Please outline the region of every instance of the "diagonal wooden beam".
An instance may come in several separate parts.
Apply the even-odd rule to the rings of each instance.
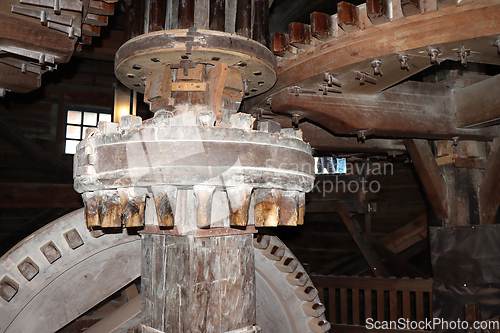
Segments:
[[[428,276],[416,268],[401,257],[388,249],[386,247],[376,240],[372,240],[372,245],[373,247],[380,257],[388,261],[401,270],[405,274],[409,277],[412,278],[420,277],[424,278],[428,278]]]
[[[454,104],[456,109],[457,121],[457,126],[467,128],[476,128],[494,125],[500,123],[500,74],[463,88],[454,90],[453,93]]]
[[[438,218],[448,218],[447,188],[438,165],[430,148],[427,140],[417,139],[403,139],[412,160],[428,198],[434,209]]]
[[[493,141],[492,152],[488,159],[486,168],[481,186],[479,192],[479,199],[480,221],[481,225],[493,224],[500,204],[500,138],[498,138]]]
[[[72,183],[73,177],[72,170],[68,167],[60,160],[37,145],[26,138],[19,132],[10,126],[9,124],[2,120],[0,120],[0,139],[4,140],[23,153],[28,157],[45,168],[47,172],[56,174],[63,182]]]
[[[346,212],[339,212],[339,214],[350,233],[369,265],[373,273],[377,277],[387,277],[388,275],[379,257],[374,251],[367,241],[365,236],[361,234],[359,225],[357,221]]]

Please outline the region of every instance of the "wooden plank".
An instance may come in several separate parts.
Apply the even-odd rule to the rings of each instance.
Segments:
[[[421,180],[425,191],[430,202],[434,208],[436,215],[440,218],[448,218],[447,192],[446,185],[427,141],[428,140],[414,139],[403,139],[418,174]]]
[[[370,289],[364,289],[364,300],[365,316],[365,320],[368,318],[372,318],[372,290]]]
[[[482,183],[479,192],[479,201],[480,219],[481,225],[486,225],[493,224],[497,213],[500,202],[500,172],[498,171],[500,167],[500,138],[495,139],[491,148],[492,152],[488,158],[487,164]]]
[[[424,319],[424,305],[423,292],[416,292],[416,320],[419,321],[423,321]]]
[[[228,65],[224,63],[220,63],[213,67],[209,71],[209,92],[210,108],[216,117],[216,120],[221,121],[222,119],[222,96],[228,74]]]
[[[338,212],[344,222],[349,231],[369,265],[373,272],[375,276],[380,277],[386,277],[387,274],[378,256],[368,244],[366,240],[365,236],[360,233],[360,228],[356,220],[349,215],[349,213],[343,212]]]
[[[360,316],[359,297],[359,289],[353,289],[352,292],[352,324],[355,325],[359,325],[360,323]]]
[[[427,214],[423,214],[418,217],[392,233],[379,239],[379,242],[393,252],[398,253],[412,246],[427,237]]]
[[[34,143],[29,140],[3,120],[0,120],[0,138],[4,140],[22,152],[28,157],[46,169],[50,173],[55,173],[63,182],[72,182],[73,176],[71,168],[67,167],[63,162]]]
[[[377,290],[377,320],[379,321],[383,321],[385,320],[385,316],[384,293],[385,293],[384,290]]]
[[[405,279],[383,278],[346,277],[330,276],[326,276],[310,274],[311,279],[316,286],[335,286],[336,288],[355,289],[365,289],[370,288],[373,290],[384,290],[389,291],[393,290],[398,291],[414,291],[431,292],[432,290],[433,279]]]
[[[410,297],[410,292],[408,291],[403,291],[402,294],[403,312],[403,318],[408,319],[410,319],[411,314]]]
[[[329,321],[332,323],[336,323],[337,321],[336,313],[337,315],[336,308],[336,288],[333,286],[332,285],[329,289],[329,297],[328,301],[329,311]]]
[[[353,135],[362,130],[370,129],[374,136],[411,137],[442,139],[450,139],[454,137],[473,140],[490,140],[498,135],[498,130],[490,128],[478,129],[463,129],[457,128],[453,105],[448,88],[443,88],[431,83],[405,82],[399,87],[387,90],[376,95],[360,94],[334,94],[324,95],[319,93],[300,93],[294,88],[287,88],[280,91],[271,97],[271,107],[273,112],[292,113],[298,110],[310,120],[321,124],[325,128],[337,134]]]
[[[348,310],[347,293],[347,289],[345,288],[340,288],[340,320],[342,324],[348,324]]]
[[[476,128],[494,125],[500,123],[500,75],[496,75],[487,79],[463,88],[453,90],[453,97],[455,101],[455,105],[457,117],[457,126],[467,128]]]
[[[396,321],[397,319],[397,291],[389,291],[389,302],[390,320],[392,321]]]

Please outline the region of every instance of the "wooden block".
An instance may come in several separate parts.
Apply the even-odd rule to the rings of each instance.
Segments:
[[[257,235],[256,239],[255,237],[254,240],[254,247],[258,249],[265,249],[269,246],[271,238],[269,235]]]
[[[292,44],[310,44],[311,42],[311,34],[309,25],[298,22],[293,22],[288,25],[289,36],[289,42]]]
[[[166,99],[171,97],[172,87],[172,71],[170,67],[166,66],[160,70],[153,72],[147,76],[144,97],[144,101],[148,104],[153,101],[157,99]]]
[[[331,328],[331,324],[327,321],[318,318],[314,318],[309,321],[308,324],[310,330],[315,333],[324,333],[328,332]]]
[[[273,260],[278,261],[282,259],[285,253],[285,248],[279,246],[273,245],[270,246],[262,252],[264,256],[265,256],[269,259]]]
[[[298,298],[307,301],[313,301],[318,295],[318,290],[312,286],[305,286],[303,287],[299,287],[294,290],[296,291],[294,291]]]
[[[210,107],[211,111],[215,114],[217,121],[221,121],[223,113],[222,112],[222,97],[228,74],[228,65],[224,63],[220,63],[210,69],[209,74],[209,93]]]
[[[436,161],[437,165],[442,165],[451,164],[455,162],[456,155],[455,157],[454,153],[453,155],[448,155],[436,158]]]
[[[295,271],[299,264],[299,263],[296,259],[289,257],[283,257],[281,260],[275,263],[275,267],[282,272],[290,273]]]
[[[308,275],[303,272],[295,272],[287,274],[286,279],[291,285],[298,286],[303,286],[306,284],[309,279]]]
[[[308,302],[304,304],[303,303],[302,308],[305,314],[314,317],[318,317],[324,314],[325,310],[325,306],[321,303],[318,303]]]
[[[311,35],[316,38],[321,39],[326,38],[332,35],[331,19],[330,15],[324,13],[318,12],[314,12],[310,14],[310,23],[311,23],[310,27]]]
[[[195,91],[193,92],[200,91],[206,91],[207,87],[205,82],[173,82],[172,85],[172,91]]]

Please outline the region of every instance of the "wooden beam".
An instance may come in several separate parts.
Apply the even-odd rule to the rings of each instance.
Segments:
[[[339,212],[339,214],[350,233],[369,265],[373,273],[377,277],[387,277],[388,275],[380,259],[368,243],[365,236],[361,234],[359,225],[357,221],[353,218],[346,212]]]
[[[486,168],[481,186],[479,192],[479,199],[480,221],[481,225],[493,224],[500,204],[500,171],[499,173],[500,165],[500,137],[494,140],[492,147],[492,152],[488,159]]]
[[[422,183],[427,196],[435,211],[438,218],[448,218],[447,188],[436,161],[427,141],[428,140],[416,139],[404,139],[405,144]]]
[[[380,257],[388,261],[399,269],[410,278],[414,278],[418,277],[427,278],[427,275],[423,273],[398,255],[391,251],[379,242],[377,240],[373,240],[372,245],[373,247]]]
[[[407,82],[402,85],[375,95],[355,94],[335,94],[325,95],[310,92],[302,93],[293,88],[287,88],[273,95],[271,99],[271,107],[273,111],[292,114],[298,111],[311,121],[321,124],[325,128],[339,135],[355,135],[361,130],[370,130],[370,134],[377,136],[433,138],[434,139],[458,137],[462,139],[481,140],[490,140],[499,135],[498,128],[478,129],[457,129],[450,90],[445,87],[429,83]]]
[[[0,139],[4,140],[25,154],[26,156],[42,166],[50,173],[56,174],[63,182],[72,183],[73,177],[71,169],[65,165],[62,161],[57,158],[26,138],[20,133],[3,120],[0,120]]]
[[[474,128],[484,127],[500,123],[500,74],[463,88],[454,90],[453,95],[457,119],[457,127]]]
[[[73,184],[22,184],[4,183],[0,185],[0,208],[79,208],[84,206],[80,195],[73,188]]]

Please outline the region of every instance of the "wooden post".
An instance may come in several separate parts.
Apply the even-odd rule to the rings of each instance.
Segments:
[[[142,243],[142,302],[141,306],[143,324],[160,331],[171,333],[198,332],[214,332],[221,333],[255,325],[255,278],[254,269],[253,238],[251,234],[197,238],[191,235],[183,236],[144,233]]]

